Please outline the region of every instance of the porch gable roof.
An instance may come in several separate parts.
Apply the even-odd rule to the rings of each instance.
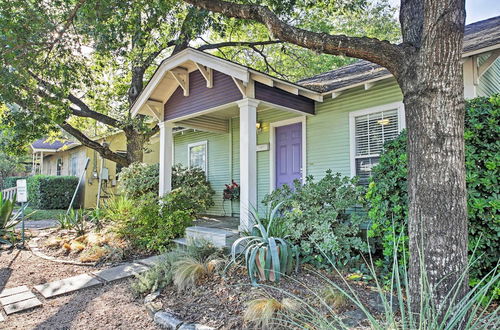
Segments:
[[[159,121],[165,120],[164,113],[164,106],[172,96],[181,93],[185,96],[189,96],[190,92],[189,82],[191,74],[196,71],[205,79],[207,88],[213,88],[214,72],[220,73],[232,78],[236,87],[243,97],[253,97],[254,89],[247,87],[254,81],[256,85],[263,86],[270,90],[295,96],[299,99],[308,99],[312,102],[322,100],[322,94],[305,87],[295,84],[266,74],[198,50],[188,48],[162,61],[154,74],[131,108],[132,117],[140,113],[151,116]]]

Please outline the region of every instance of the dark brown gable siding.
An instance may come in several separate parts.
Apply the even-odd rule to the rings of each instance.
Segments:
[[[258,82],[255,82],[255,98],[261,100],[297,110],[299,110],[310,114],[314,114],[314,101],[303,96],[289,93],[281,89],[273,87],[268,86]]]
[[[184,96],[182,88],[178,87],[176,90],[165,104],[165,120],[173,119],[219,106],[242,99],[242,96],[231,77],[217,71],[213,70],[213,88],[206,88],[206,81],[199,71],[197,70],[190,73],[189,77],[190,81],[190,87],[189,96]]]

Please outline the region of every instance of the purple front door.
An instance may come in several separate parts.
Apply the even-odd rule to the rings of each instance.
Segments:
[[[302,180],[302,122],[290,125],[277,127],[275,132],[276,138],[276,154],[275,156],[276,164],[275,168],[276,172],[276,189],[287,183],[291,187],[293,187],[293,181],[296,179]]]

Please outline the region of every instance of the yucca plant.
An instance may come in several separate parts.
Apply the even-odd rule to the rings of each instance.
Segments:
[[[0,191],[0,243],[10,245],[12,245],[12,243],[6,239],[1,238],[8,235],[18,223],[22,221],[21,215],[22,215],[24,210],[27,206],[27,204],[25,205],[14,214],[14,200],[16,200],[16,196],[13,197],[12,201],[8,199],[4,199],[2,194]]]
[[[297,248],[287,241],[285,237],[274,237],[269,235],[273,228],[273,224],[277,218],[278,211],[282,204],[280,203],[267,213],[267,220],[266,218],[267,227],[264,226],[256,210],[252,210],[251,214],[255,222],[250,235],[239,238],[233,244],[231,250],[232,262],[236,262],[237,252],[240,245],[244,246],[244,253],[246,266],[248,275],[253,285],[256,285],[258,281],[272,281],[278,282],[282,274],[289,274],[292,270],[294,254],[298,261],[298,253]]]

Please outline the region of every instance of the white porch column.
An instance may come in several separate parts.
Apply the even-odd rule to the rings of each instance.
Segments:
[[[463,71],[464,93],[464,97],[467,99],[475,98],[477,95],[477,88],[476,90],[478,80],[477,73],[477,60],[475,56],[467,58],[463,64]]]
[[[253,223],[250,213],[253,208],[257,206],[257,169],[256,148],[257,140],[256,131],[257,109],[259,102],[258,100],[246,98],[238,102],[240,110],[240,227],[240,231],[246,230],[250,230]]]
[[[171,182],[173,159],[173,124],[168,122],[159,122],[160,132],[160,144],[159,167],[159,196],[161,197],[165,195],[171,191]]]
[[[44,168],[43,164],[44,160],[43,155],[43,151],[41,151],[40,154],[40,173],[41,175],[45,174],[43,172]]]

